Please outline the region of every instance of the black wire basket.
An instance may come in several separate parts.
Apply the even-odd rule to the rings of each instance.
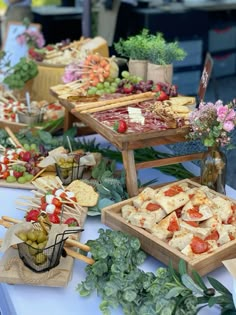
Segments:
[[[55,238],[55,243],[51,246],[40,249],[41,248],[36,248],[25,242],[20,243],[17,245],[18,247],[19,256],[23,262],[26,267],[37,273],[49,271],[51,269],[57,266],[60,262],[61,256],[66,256],[66,253],[64,249],[64,244],[67,239],[69,234],[82,232],[84,230],[80,228],[78,229],[66,230],[62,233],[58,233]],[[37,227],[33,227],[33,229],[38,229]]]

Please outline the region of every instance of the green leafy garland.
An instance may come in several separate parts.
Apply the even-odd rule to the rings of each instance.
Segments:
[[[119,231],[99,229],[99,237],[95,240],[88,241],[86,245],[90,246],[90,251],[95,262],[93,265],[88,265],[85,269],[87,273],[86,279],[77,285],[77,290],[81,296],[89,296],[92,292],[96,291],[101,298],[100,309],[103,315],[108,315],[112,314],[112,309],[121,306],[125,315],[194,315],[201,309],[207,306],[211,307],[219,304],[222,315],[235,315],[236,311],[231,292],[218,281],[211,277],[207,278],[212,287],[207,287],[199,274],[195,271],[192,272],[192,278],[187,272],[185,261],[180,260],[179,265],[179,272],[175,271],[171,263],[168,268],[160,267],[155,273],[149,272],[145,272],[138,268],[146,259],[146,255],[140,248],[140,241],[136,238]]]

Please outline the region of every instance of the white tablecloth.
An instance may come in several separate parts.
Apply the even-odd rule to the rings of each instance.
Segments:
[[[83,280],[86,276],[84,269],[86,265],[84,262],[76,260],[74,266],[73,277],[66,288],[57,288],[41,287],[25,285],[13,285],[2,283],[0,286],[0,308],[2,311],[2,315],[48,315],[54,312],[58,315],[97,315],[101,314],[99,307],[101,300],[95,293],[89,297],[80,297],[76,289],[78,283]],[[16,210],[15,199],[21,195],[31,195],[31,192],[26,190],[0,188],[0,198],[1,202],[0,211],[0,216],[5,215],[22,219],[24,214],[21,210]],[[100,221],[100,217],[89,217],[86,222],[84,231],[81,236],[81,242],[85,242],[89,239],[94,239],[98,237],[97,231],[100,227],[107,228]],[[224,267],[220,267],[209,275],[216,278],[232,291],[232,278]],[[155,259],[149,256],[142,267],[146,271],[154,271],[162,264]],[[211,309],[205,309],[199,314],[206,315],[216,315],[221,313],[216,307]],[[231,197],[235,197],[235,191],[227,187],[227,192]],[[122,314],[122,309],[112,310],[113,315]],[[0,226],[0,238],[4,237],[5,229]]]

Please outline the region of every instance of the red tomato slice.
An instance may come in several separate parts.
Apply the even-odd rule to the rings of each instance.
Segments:
[[[146,210],[150,211],[154,211],[160,209],[160,205],[159,205],[155,203],[150,203],[146,206]]]
[[[208,251],[209,247],[207,242],[204,240],[196,236],[195,235],[192,239],[191,243],[190,244],[191,248],[193,252],[193,253],[198,254],[200,254]]]
[[[229,232],[229,237],[231,241],[236,239],[235,238],[231,233],[230,233]]]
[[[217,230],[213,230],[210,235],[208,235],[205,239],[205,241],[209,240],[213,240],[217,241],[219,238],[219,234]]]
[[[171,197],[176,195],[183,191],[182,187],[181,187],[178,185],[175,185],[171,186],[168,190],[164,192],[164,195],[167,196]]]
[[[174,216],[173,219],[172,217],[169,223],[168,230],[168,231],[173,232],[178,231],[179,229],[179,225],[177,220]]]
[[[194,206],[194,207],[190,209],[187,211],[191,218],[201,218],[203,216],[199,211],[199,206]]]
[[[198,227],[199,225],[199,223],[195,221],[183,221],[190,225],[194,227]]]

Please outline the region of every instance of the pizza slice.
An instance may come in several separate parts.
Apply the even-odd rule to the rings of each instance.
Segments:
[[[189,244],[193,236],[193,235],[189,230],[181,229],[181,230],[174,232],[173,236],[170,240],[168,244],[173,247],[181,251]]]
[[[156,192],[155,190],[150,187],[146,187],[137,197],[133,198],[133,203],[134,207],[139,208],[141,207],[144,201],[150,200],[154,199]]]
[[[160,191],[156,193],[155,197],[155,201],[164,209],[167,214],[169,214],[175,210],[180,208],[186,204],[189,200],[189,196],[188,195],[184,190],[184,188],[177,184],[173,184],[165,187],[160,190]]]
[[[223,223],[228,223],[229,219],[231,218],[233,214],[232,203],[230,200],[227,200],[220,196],[215,196],[217,197],[213,198],[213,203],[214,201],[215,206],[213,209],[213,213],[219,216],[221,219]]]
[[[205,240],[197,236],[193,236],[189,244],[181,251],[182,253],[190,258],[194,258],[200,255],[204,254],[208,254],[218,248],[217,242],[214,240]]]
[[[155,223],[155,216],[153,213],[141,212],[138,212],[130,214],[129,218],[129,222],[133,225],[139,227],[147,229],[151,229]]]
[[[137,209],[133,206],[128,204],[123,206],[122,206],[121,210],[121,214],[123,218],[129,221],[129,219],[130,215],[137,212]]]
[[[210,228],[204,228],[198,226],[200,225],[195,225],[195,227],[192,223],[192,221],[188,221],[186,222],[182,220],[180,220],[180,225],[181,229],[183,229],[191,233],[195,236],[206,238],[211,232],[213,230]],[[195,223],[199,223],[194,221],[193,221]]]
[[[174,232],[179,230],[180,228],[178,217],[177,217],[175,212],[173,212],[170,214],[159,222],[160,223],[156,224],[150,229],[149,230],[150,233],[158,237],[159,239],[167,241],[167,240],[173,236]]]
[[[140,209],[138,210],[142,211],[146,211],[155,215],[155,223],[157,223],[161,221],[166,215],[166,213],[161,207],[159,204],[152,201],[145,201],[142,205]]]
[[[183,207],[181,215],[181,219],[184,221],[203,221],[208,219],[213,216],[212,210],[211,209],[208,205],[204,204],[193,204],[195,203],[191,200]]]

